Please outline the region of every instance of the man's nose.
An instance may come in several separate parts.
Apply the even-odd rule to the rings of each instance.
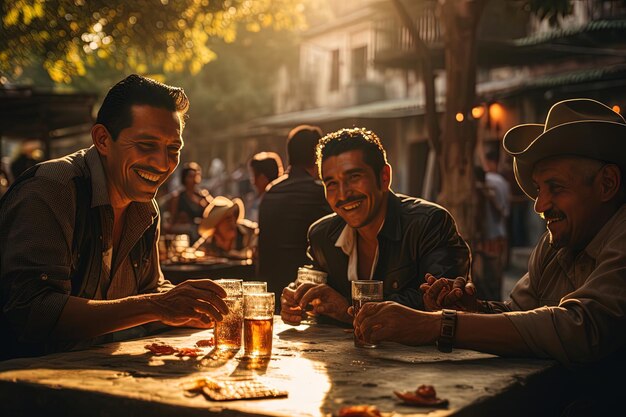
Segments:
[[[341,200],[345,200],[347,196],[351,194],[351,189],[347,181],[340,181],[339,184],[339,199]]]
[[[155,152],[154,158],[156,165],[155,169],[156,168],[160,170],[161,171],[165,171],[169,169],[170,157],[169,150],[168,152],[167,146],[164,146],[159,152]]]
[[[549,197],[546,193],[540,190],[536,199],[535,198],[534,207],[535,212],[539,214],[547,212],[550,209],[551,205]]]

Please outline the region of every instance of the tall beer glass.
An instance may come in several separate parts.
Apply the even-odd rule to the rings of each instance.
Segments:
[[[246,356],[252,358],[267,358],[271,356],[272,349],[273,329],[273,321],[275,298],[275,294],[270,292],[265,292],[261,293],[244,294],[244,348]]]
[[[326,284],[327,280],[327,273],[323,271],[317,270],[307,267],[299,267],[297,273],[296,286],[299,286],[305,283],[309,283],[317,285],[322,284]],[[308,304],[305,308],[302,314],[302,319],[301,323],[308,324],[313,324],[317,323],[316,314],[312,311],[314,307]]]
[[[225,315],[222,321],[216,323],[215,328],[215,336],[216,346],[218,350],[238,351],[241,347],[243,316],[243,288],[241,279],[223,279],[214,281],[226,291],[227,295],[224,300],[229,309],[229,313]]]
[[[383,301],[383,281],[373,280],[357,280],[352,282],[351,292],[355,318],[360,308],[366,303],[371,302],[378,302]],[[356,347],[371,348],[376,348],[378,345],[366,343],[362,340],[358,339],[355,332],[354,339],[354,343]]]
[[[243,292],[245,296],[245,294],[256,293],[267,292],[267,282],[261,281],[244,281],[243,284]]]

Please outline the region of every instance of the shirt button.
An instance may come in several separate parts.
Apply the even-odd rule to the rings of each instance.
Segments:
[[[41,280],[45,280],[44,281],[48,279],[48,275],[44,273],[43,272],[40,276]]]
[[[137,268],[138,267],[138,263],[134,262],[136,263],[133,263],[133,267]]]
[[[393,281],[392,283],[392,287],[393,289],[397,289],[399,288],[399,284],[398,281]]]

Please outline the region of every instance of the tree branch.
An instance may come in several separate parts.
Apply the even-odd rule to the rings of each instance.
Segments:
[[[391,0],[392,3],[402,24],[408,31],[413,43],[415,51],[417,54],[422,56],[422,80],[424,84],[425,96],[425,117],[428,135],[428,139],[432,147],[438,155],[441,149],[441,140],[440,142],[441,131],[437,114],[435,95],[434,73],[429,48],[420,36],[418,30],[401,0]]]

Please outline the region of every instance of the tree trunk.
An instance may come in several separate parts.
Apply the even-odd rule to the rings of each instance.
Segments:
[[[460,232],[469,242],[477,235],[478,199],[474,178],[474,155],[476,146],[477,124],[471,115],[471,108],[476,105],[476,41],[478,24],[485,4],[485,0],[447,0],[440,2],[441,21],[443,26],[445,47],[446,87],[446,109],[443,119],[443,126],[441,140],[441,151],[438,155],[438,161],[441,174],[441,190],[437,201],[451,212],[456,220]]]

